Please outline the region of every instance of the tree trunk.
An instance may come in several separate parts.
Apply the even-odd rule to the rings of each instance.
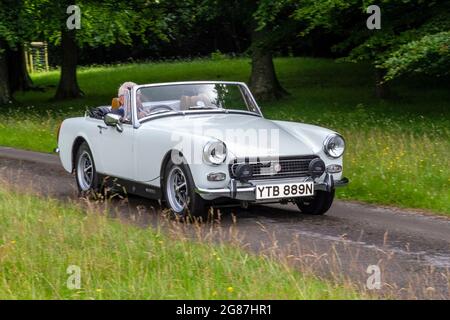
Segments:
[[[25,61],[25,53],[23,45],[19,45],[16,50],[8,49],[7,52],[8,70],[11,93],[12,92],[29,90],[34,87],[32,81],[28,73]]]
[[[384,80],[384,76],[386,75],[386,71],[385,69],[375,68],[375,93],[377,97],[381,99],[385,99],[389,97],[390,93],[389,87],[388,86]]]
[[[265,34],[263,30],[257,31],[253,30],[251,36],[252,45],[251,46],[251,56],[252,64],[250,80],[250,88],[257,99],[261,101],[265,101],[279,99],[283,96],[288,94],[286,90],[282,88],[278,80],[275,70],[271,48],[270,49],[264,41]]]
[[[10,103],[12,98],[11,95],[9,81],[7,64],[5,52],[6,52],[5,47],[5,45],[4,47],[0,41],[0,105],[4,105]]]
[[[76,35],[75,30],[68,30],[64,29],[62,32],[61,47],[62,45],[62,53],[61,74],[59,83],[55,97],[55,99],[59,100],[66,99],[75,98],[83,96],[83,92],[79,88],[77,80],[77,70],[78,48],[76,42]]]

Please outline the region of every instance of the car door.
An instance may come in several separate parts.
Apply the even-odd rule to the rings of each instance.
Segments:
[[[132,180],[135,176],[134,137],[136,133],[131,120],[125,119],[122,124],[122,132],[113,126],[108,126],[104,123],[98,125],[98,133],[97,146],[101,153],[103,174],[128,180]],[[128,110],[131,110],[130,92],[125,97],[124,103]]]
[[[101,153],[103,172],[101,173],[111,176],[125,179],[132,180],[135,175],[134,168],[135,168],[134,161],[134,138],[135,130],[131,124],[123,124],[123,131],[119,132],[115,127],[107,126],[104,124],[98,125],[98,138],[97,140],[99,149]]]
[[[161,166],[164,157],[169,150],[171,150],[171,144],[170,135],[153,127],[152,121],[148,121],[136,130],[135,142],[136,166],[136,180],[141,182],[159,186],[159,179]]]

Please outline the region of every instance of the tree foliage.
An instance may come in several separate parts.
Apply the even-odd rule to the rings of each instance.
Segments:
[[[388,81],[403,74],[414,73],[421,73],[438,76],[442,76],[450,74],[450,31],[445,31],[434,34],[426,35],[417,40],[411,41],[399,46],[397,50],[393,51],[388,58],[381,66],[388,71],[385,77]]]
[[[450,2],[441,0],[320,0],[187,0],[183,1],[167,0],[77,0],[76,4],[81,8],[81,29],[68,32],[66,22],[69,15],[65,9],[74,2],[70,0],[1,0],[0,5],[0,53],[13,50],[18,53],[24,43],[37,40],[46,41],[69,50],[61,50],[62,77],[58,91],[68,89],[61,97],[75,97],[80,91],[76,84],[77,49],[82,47],[95,48],[113,47],[117,44],[131,46],[137,42],[150,48],[164,41],[179,42],[190,45],[192,38],[197,45],[203,44],[198,29],[208,33],[211,26],[217,29],[209,32],[231,38],[245,37],[246,41],[234,41],[238,51],[250,53],[252,61],[250,84],[257,95],[264,99],[280,98],[285,92],[278,81],[272,57],[279,50],[287,51],[293,43],[306,43],[319,34],[331,35],[333,44],[332,50],[347,61],[370,61],[375,68],[379,85],[408,73],[422,73],[440,76],[449,74]],[[367,7],[373,3],[381,7],[381,30],[370,30],[366,27]],[[0,73],[8,75],[8,58],[0,55]],[[0,87],[8,89],[7,80]]]
[[[144,35],[149,30],[153,32],[162,38],[166,38],[164,31],[166,27],[164,15],[159,5],[160,1],[136,0],[127,2],[114,0],[78,0],[76,3],[79,7],[81,11],[81,27],[77,32],[77,44],[80,46],[86,45],[95,46],[99,45],[108,46],[112,45],[116,43],[128,44],[132,43],[133,36],[139,36],[142,41],[146,40]],[[32,13],[31,17],[35,33],[56,44],[61,44],[61,30],[66,27],[66,22],[69,15],[66,11],[67,7],[72,4],[72,1],[34,0],[26,0],[24,9]]]
[[[288,44],[289,40],[295,38],[297,23],[291,19],[286,19],[293,11],[294,5],[288,1],[250,0],[239,1],[219,0],[203,0],[201,6],[204,9],[200,12],[208,21],[220,17],[234,17],[246,31],[250,40],[250,45],[245,51],[251,55],[252,67],[249,82],[251,88],[256,97],[260,100],[269,100],[278,99],[287,94],[286,90],[282,87],[278,80],[273,62],[273,56],[278,48]],[[276,5],[276,9],[272,8]]]
[[[351,61],[371,61],[375,67],[386,71],[384,80],[391,80],[407,73],[416,72],[441,75],[448,73],[449,58],[448,49],[448,44],[450,40],[450,6],[448,2],[436,0],[427,1],[423,0],[405,0],[401,1],[389,0],[382,0],[377,2],[361,0],[331,0],[317,1],[311,0],[297,1],[293,0],[299,5],[293,17],[307,26],[302,33],[302,36],[317,28],[322,28],[333,31],[336,35],[344,35],[344,40],[335,46],[334,50],[347,53],[345,59]],[[370,30],[366,28],[365,21],[368,16],[365,9],[372,4],[378,4],[381,9],[381,30]]]
[[[56,96],[58,98],[70,98],[79,96],[82,92],[78,87],[76,79],[77,49],[85,45],[93,47],[98,46],[108,47],[118,43],[122,44],[131,45],[134,39],[138,39],[143,42],[147,42],[146,33],[151,32],[161,39],[167,39],[165,31],[167,27],[166,16],[163,8],[158,0],[136,0],[132,1],[104,0],[77,0],[76,5],[80,8],[81,16],[81,29],[68,30],[66,23],[70,13],[67,13],[67,8],[74,3],[69,0],[54,1],[50,0],[22,0],[16,10],[24,23],[15,27],[16,31],[21,30],[22,35],[18,40],[45,40],[62,47],[61,77]]]

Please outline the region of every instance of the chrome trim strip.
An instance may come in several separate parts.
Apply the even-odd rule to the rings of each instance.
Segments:
[[[255,194],[256,186],[254,185],[246,187],[237,187],[234,191],[232,187],[226,188],[211,189],[205,188],[200,188],[196,187],[195,192],[201,195],[207,196],[222,197],[236,198],[240,195],[247,194],[247,196],[251,196]],[[325,182],[321,182],[317,183],[314,183],[314,190],[329,191],[330,185]],[[340,180],[335,180],[332,187],[342,187],[347,186],[349,182],[348,178],[345,177]],[[274,183],[281,183],[285,182],[288,183],[291,181],[281,180],[275,180],[271,182]],[[271,184],[271,183],[267,183],[267,179],[264,184]],[[232,196],[234,192],[235,196]]]

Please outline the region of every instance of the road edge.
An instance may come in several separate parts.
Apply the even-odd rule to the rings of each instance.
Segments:
[[[58,156],[54,153],[46,153],[21,149],[10,147],[0,146],[0,158],[39,163],[49,165],[59,165],[62,169],[62,165]],[[398,213],[405,214],[420,215],[430,217],[441,218],[450,221],[450,216],[446,213],[436,212],[424,209],[399,207],[391,205],[370,203],[358,200],[339,199],[337,201],[351,204],[364,206],[373,209],[383,209]]]

